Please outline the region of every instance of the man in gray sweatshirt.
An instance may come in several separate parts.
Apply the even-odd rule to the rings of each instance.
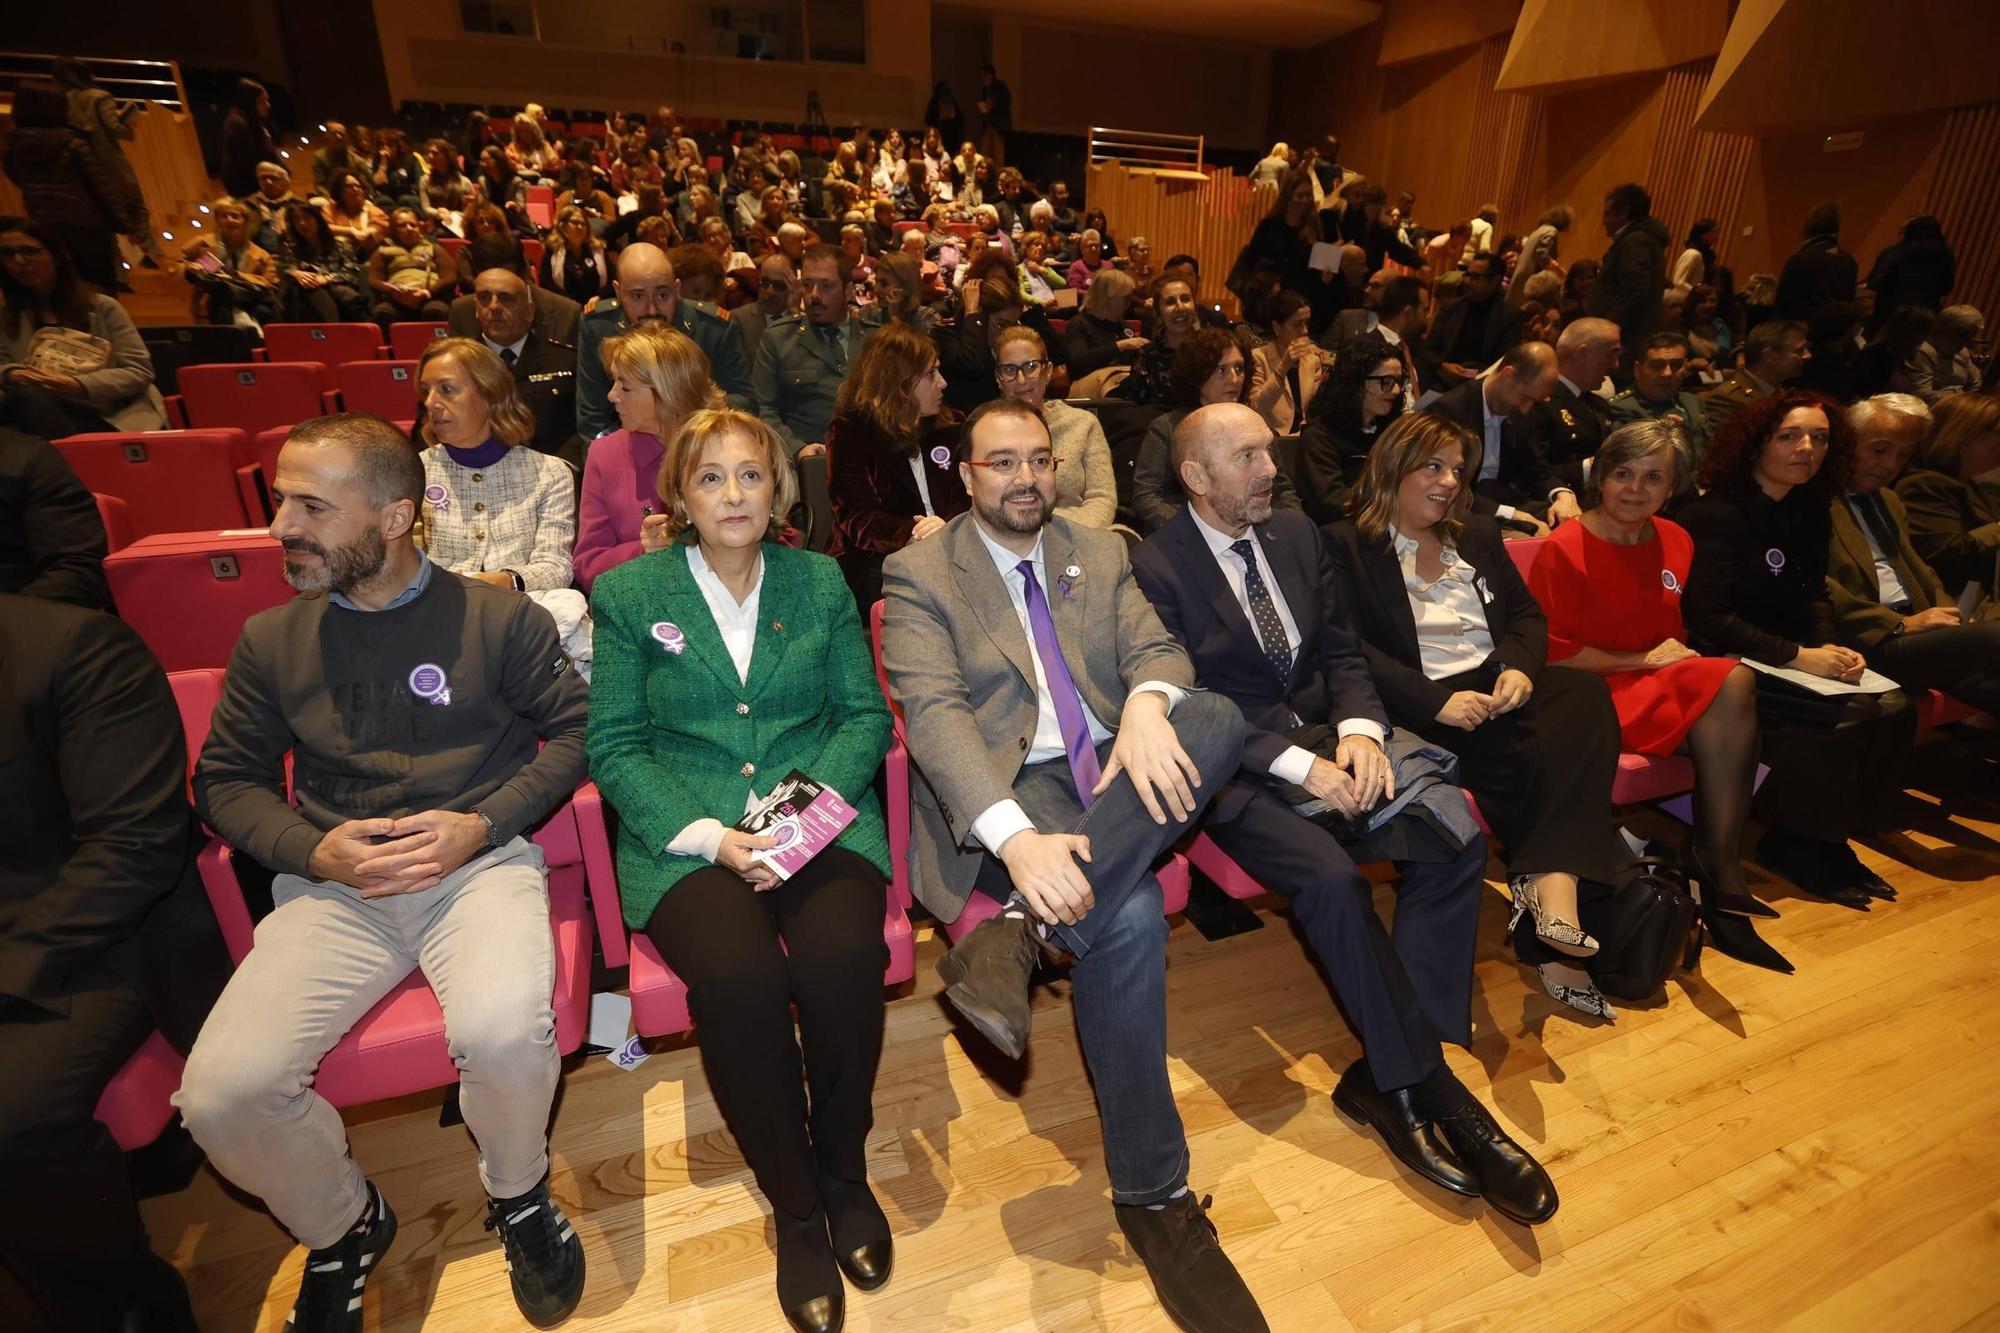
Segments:
[[[275,871],[273,907],[194,1045],[177,1099],[187,1127],[221,1173],[262,1200],[311,1253],[288,1329],[359,1330],[362,1288],[395,1234],[395,1214],[349,1156],[339,1113],[311,1087],[320,1060],[376,1002],[420,966],[443,1008],[465,1122],[478,1144],[490,1229],[499,1229],[517,1302],[533,1324],[548,1328],[575,1308],[584,1280],[582,1244],[548,1191],[547,1122],[559,1071],[552,1004],[554,961],[542,852],[527,835],[584,777],[587,695],[546,612],[521,595],[434,567],[411,538],[425,474],[407,439],[382,419],[352,413],[309,420],[293,430],[278,459],[271,532],[285,547],[285,578],[305,596],[251,618],[238,642],[195,779],[199,813],[230,845]],[[291,753],[296,807],[285,800],[285,755]]]

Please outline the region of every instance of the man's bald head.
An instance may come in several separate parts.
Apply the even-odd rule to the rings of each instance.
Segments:
[[[618,275],[613,287],[627,320],[632,323],[651,318],[671,320],[674,315],[678,296],[673,267],[665,252],[651,243],[639,242],[627,246],[618,258]]]
[[[1557,352],[1546,343],[1532,341],[1520,344],[1504,353],[1497,365],[1485,378],[1485,396],[1488,405],[1496,415],[1516,416],[1524,413],[1536,403],[1547,400],[1553,391],[1558,373]]]
[[[1561,373],[1586,392],[1596,388],[1622,357],[1621,332],[1617,323],[1592,316],[1574,320],[1564,328],[1558,338],[1555,350]]]
[[[1175,468],[1197,516],[1219,530],[1235,535],[1271,516],[1273,487],[1277,469],[1271,450],[1274,432],[1259,413],[1242,403],[1217,403],[1196,409],[1185,417],[1174,432],[1172,448]]]

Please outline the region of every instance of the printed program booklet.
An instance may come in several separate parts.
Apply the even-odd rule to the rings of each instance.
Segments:
[[[794,768],[759,805],[735,825],[738,830],[775,839],[773,847],[755,852],[752,858],[769,866],[781,880],[788,879],[837,838],[857,814],[837,793]]]

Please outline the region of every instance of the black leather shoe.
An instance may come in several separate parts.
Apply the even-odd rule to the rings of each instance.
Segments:
[[[1843,842],[1833,846],[1828,859],[1831,867],[1845,885],[1873,899],[1894,902],[1897,898],[1896,890],[1860,860],[1848,843]]]
[[[1377,1088],[1365,1059],[1356,1061],[1343,1073],[1331,1097],[1336,1108],[1347,1117],[1375,1129],[1394,1156],[1419,1175],[1452,1192],[1476,1198],[1481,1192],[1478,1180],[1448,1153],[1441,1150],[1426,1134],[1430,1117],[1418,1109],[1411,1089],[1406,1088],[1386,1093]]]
[[[775,1214],[778,1297],[787,1320],[796,1333],[837,1333],[844,1325],[844,1287],[829,1244],[825,1209],[817,1207],[809,1218],[796,1219],[779,1210]]]
[[[946,984],[945,997],[968,1021],[1009,1058],[1018,1060],[1025,1052],[1033,1018],[1029,998],[1031,976],[1040,948],[1033,926],[1025,917],[1002,914],[982,923],[956,944],[937,965],[937,973]]]
[[[1749,964],[1788,974],[1796,970],[1789,960],[1758,934],[1752,920],[1720,910],[1703,901],[1697,909],[1711,945],[1724,955]]]
[[[1525,1226],[1547,1222],[1560,1206],[1557,1191],[1546,1170],[1520,1145],[1513,1141],[1479,1102],[1460,1085],[1449,1109],[1432,1108],[1431,1133],[1443,1138],[1453,1155],[1471,1171],[1479,1183],[1479,1192],[1496,1211]]]
[[[1701,901],[1721,912],[1736,916],[1769,919],[1778,919],[1780,914],[1744,890],[1726,891],[1720,887],[1718,877],[1709,870],[1700,856],[1691,852],[1688,861],[1688,874],[1699,883]]]
[[[1774,828],[1768,831],[1759,842],[1754,855],[1759,863],[1783,876],[1807,895],[1860,911],[1869,911],[1869,898],[1865,893],[1845,883],[1845,878],[1831,855],[1832,846],[1826,842]]]
[[[893,1266],[894,1250],[888,1221],[867,1183],[838,1181],[821,1177],[821,1195],[827,1216],[835,1260],[846,1280],[860,1291],[876,1291],[888,1282]]]
[[[1114,1205],[1118,1223],[1130,1246],[1147,1269],[1163,1308],[1178,1327],[1191,1333],[1268,1333],[1268,1325],[1245,1283],[1217,1242],[1217,1230],[1206,1214],[1207,1199],[1197,1201],[1189,1191],[1155,1209],[1140,1205]]]

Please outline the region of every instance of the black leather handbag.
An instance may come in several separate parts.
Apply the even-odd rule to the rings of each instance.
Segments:
[[[1641,860],[1629,876],[1613,892],[1586,906],[1583,925],[1600,941],[1600,952],[1585,964],[1597,987],[1609,997],[1638,1002],[1655,999],[1676,967],[1692,967],[1700,958],[1701,936],[1694,898],[1680,869],[1664,861],[1650,858]]]

